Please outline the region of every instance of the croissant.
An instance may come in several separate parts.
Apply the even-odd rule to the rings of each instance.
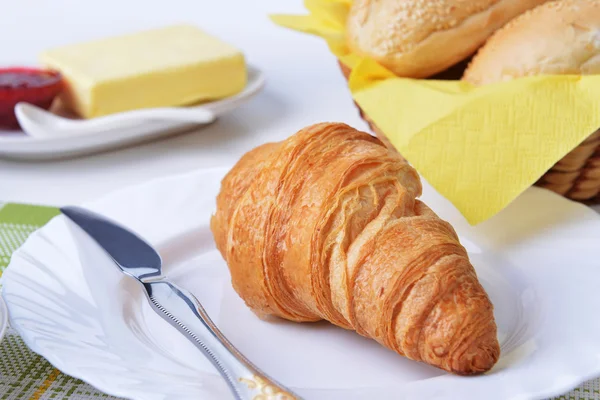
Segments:
[[[271,315],[298,322],[326,320],[340,327],[353,330],[410,359],[424,362],[456,374],[471,375],[489,371],[499,358],[500,351],[492,305],[452,227],[417,198],[421,193],[421,183],[417,172],[396,153],[387,149],[377,138],[340,123],[322,123],[305,128],[282,142],[265,144],[245,154],[222,181],[216,211],[211,220],[211,228],[218,249],[228,264],[234,289],[250,308],[259,316]]]

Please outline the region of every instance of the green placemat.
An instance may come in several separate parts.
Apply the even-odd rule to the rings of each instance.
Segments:
[[[90,386],[78,380],[63,374],[52,366],[42,357],[32,352],[15,332],[10,329],[0,346],[0,400],[15,400],[28,399],[39,400],[54,399],[58,400],[67,399],[73,400],[94,399],[118,399],[102,393]],[[25,240],[31,233],[45,224],[60,212],[55,208],[16,204],[0,204],[0,274],[8,264],[11,255]],[[600,378],[588,382],[568,394],[555,398],[562,400],[600,400]]]

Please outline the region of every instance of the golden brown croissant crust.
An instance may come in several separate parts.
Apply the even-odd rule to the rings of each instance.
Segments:
[[[492,305],[452,227],[416,198],[422,193],[418,174],[396,153],[390,151],[375,138],[343,124],[323,123],[305,128],[282,142],[265,144],[245,154],[223,180],[211,226],[217,246],[229,266],[234,289],[257,315],[273,315],[293,321],[316,321],[324,319],[341,327],[354,330],[411,359],[425,362],[456,374],[475,374],[489,370],[496,362],[500,353]]]

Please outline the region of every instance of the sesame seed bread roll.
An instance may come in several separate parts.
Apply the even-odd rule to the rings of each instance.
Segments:
[[[494,32],[516,16],[548,0],[354,0],[347,21],[347,42],[351,50],[360,55],[371,57],[399,76],[415,78],[426,78],[443,71],[473,54]]]
[[[579,75],[600,73],[600,0],[559,0],[546,3],[516,18],[494,34],[476,55],[465,72],[463,79],[477,85],[482,85],[527,76],[547,74],[572,74]]]

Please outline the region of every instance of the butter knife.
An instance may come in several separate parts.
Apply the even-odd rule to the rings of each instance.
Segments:
[[[177,329],[195,345],[211,362],[226,382],[236,400],[258,399],[265,400],[288,400],[300,398],[258,369],[229,342],[212,321],[198,300],[191,293],[169,281],[162,275],[162,261],[160,255],[143,239],[119,224],[89,210],[79,207],[68,206],[60,209],[62,213],[91,237],[112,259],[122,272],[136,279],[144,287],[146,295],[153,309],[166,321]]]

